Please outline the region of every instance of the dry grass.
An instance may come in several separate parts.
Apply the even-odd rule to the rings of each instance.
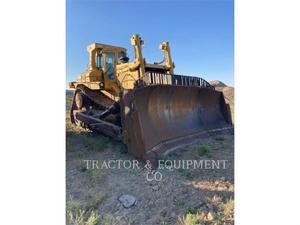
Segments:
[[[78,200],[76,200],[71,197],[71,198],[67,203],[67,224],[72,225],[95,225],[99,223],[100,217],[96,211],[100,204],[103,202],[105,198],[105,194],[101,193],[102,192],[97,192],[90,190],[90,191],[86,193],[86,204],[85,204]]]
[[[73,152],[77,150],[84,149],[92,152],[103,151],[104,149],[109,147],[109,138],[105,137],[106,136],[97,135],[90,133],[82,133],[78,134],[73,132],[68,132],[66,136],[66,147],[68,152]]]
[[[67,210],[67,224],[72,225],[96,225],[99,221],[99,216],[95,211],[91,210],[92,211],[87,211],[80,209],[76,210]]]
[[[113,216],[109,214],[106,214],[102,217],[101,222],[102,224],[105,225],[116,225],[118,224],[116,220]]]
[[[217,180],[213,181],[206,181],[192,182],[191,185],[195,188],[200,189],[204,190],[203,189],[211,191],[220,191],[233,192],[234,190],[234,185],[228,182],[221,181]]]
[[[216,196],[214,196],[210,203],[207,204],[203,209],[201,208],[195,210],[189,211],[185,214],[182,216],[178,218],[178,224],[183,225],[199,225],[203,224],[220,225],[225,225],[223,224],[229,225],[233,224],[234,212],[234,200],[231,198],[227,201],[224,203],[220,197]]]
[[[198,213],[194,214],[190,213],[187,213],[187,214],[179,218],[179,224],[184,225],[197,225],[199,224],[199,220],[200,216]]]
[[[93,190],[90,190],[85,194],[84,198],[86,203],[83,202],[76,199],[72,199],[74,198],[71,196],[69,201],[67,201],[67,209],[73,211],[77,211],[80,209],[85,211],[89,211],[94,210],[98,208],[100,204],[102,204],[106,197],[104,193],[100,192],[97,192]]]
[[[215,222],[214,220],[213,213],[211,212],[205,212],[200,209],[198,209],[197,212],[189,212],[186,214],[180,217],[179,216],[178,223],[181,225],[192,225],[207,224],[207,222]]]
[[[103,170],[99,168],[100,169],[94,168],[96,169],[88,169],[86,172],[86,182],[88,186],[93,187],[98,183],[102,181],[103,181],[104,177],[104,172]]]
[[[186,179],[191,180],[195,177],[195,176],[192,171],[193,170],[185,169],[180,169],[178,170]]]
[[[229,220],[233,220],[234,212],[234,201],[231,197],[226,203],[222,203],[221,205],[223,212],[223,214],[224,218],[225,218]]]
[[[210,158],[212,157],[211,149],[206,145],[201,145],[203,146],[198,146],[200,147],[196,148],[196,154],[199,156],[206,156]]]

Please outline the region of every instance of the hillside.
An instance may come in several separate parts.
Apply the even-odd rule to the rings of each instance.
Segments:
[[[218,80],[212,80],[214,81],[210,81],[210,84],[217,88],[221,88],[226,87],[228,86],[222,82]]]

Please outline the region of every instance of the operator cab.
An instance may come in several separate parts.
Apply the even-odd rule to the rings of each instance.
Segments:
[[[121,47],[114,46],[97,43],[91,44],[93,45],[88,46],[88,50],[90,53],[90,71],[91,69],[95,69],[103,72],[104,78],[107,78],[114,81],[115,77],[116,65],[122,63],[127,60],[129,60],[127,56],[126,55],[126,49]],[[95,62],[97,63],[92,63]]]

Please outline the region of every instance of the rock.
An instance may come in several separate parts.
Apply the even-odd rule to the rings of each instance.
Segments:
[[[152,189],[154,191],[158,191],[159,190],[159,186],[157,185],[155,186],[153,186]]]
[[[122,217],[121,216],[117,216],[114,218],[118,221],[120,221]]]
[[[135,205],[137,201],[135,197],[130,195],[125,194],[125,195],[120,196],[118,199],[122,204],[125,208],[129,208]]]
[[[206,218],[209,222],[210,221],[214,219],[212,213],[210,212],[208,212],[207,216],[206,214]]]
[[[164,209],[160,212],[160,214],[162,217],[166,217],[167,213],[167,211],[168,210]]]
[[[174,212],[172,212],[171,215],[172,218],[176,218],[176,213]]]

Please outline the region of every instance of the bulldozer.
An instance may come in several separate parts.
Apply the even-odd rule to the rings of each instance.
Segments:
[[[138,159],[154,161],[159,157],[183,145],[189,144],[207,133],[221,131],[232,127],[229,110],[222,93],[218,91],[204,79],[198,76],[178,75],[174,73],[175,64],[172,60],[169,42],[162,42],[159,47],[163,53],[164,59],[160,62],[148,63],[141,53],[144,42],[139,35],[135,34],[131,38],[131,44],[134,50],[134,58],[131,62],[128,57],[126,48],[98,43],[93,43],[86,48],[89,53],[89,64],[87,70],[79,75],[76,81],[69,83],[69,87],[75,90],[70,113],[71,122],[88,130],[99,132],[116,140],[121,141],[127,146],[128,151]]]

